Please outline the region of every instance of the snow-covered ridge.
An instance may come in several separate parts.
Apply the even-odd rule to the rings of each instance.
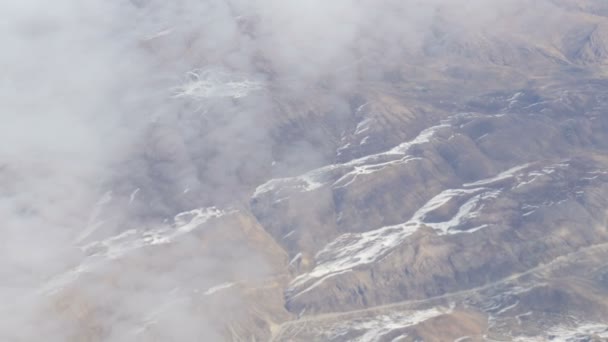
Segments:
[[[554,327],[549,330],[549,335],[556,336],[555,341],[577,341],[581,339],[581,337],[587,337],[595,335],[600,338],[604,339],[608,339],[608,325],[604,324],[596,323],[586,323],[573,327],[566,327],[560,326]]]
[[[410,225],[406,224],[386,227],[363,233],[351,233],[342,235],[328,245],[315,256],[316,266],[311,272],[299,276],[291,283],[290,288],[299,290],[294,296],[294,298],[312,289],[315,285],[309,283],[316,279],[324,280],[332,276],[343,273],[361,265],[370,264],[385,255],[391,250],[400,245],[404,240],[418,229],[418,225]],[[307,286],[305,288],[300,290],[303,286]]]
[[[241,98],[247,96],[254,91],[258,91],[264,88],[264,84],[259,81],[251,80],[243,76],[216,69],[196,69],[187,73],[187,81],[183,84],[173,89],[175,98],[188,98],[197,99],[220,98]]]
[[[451,122],[460,120],[464,118],[475,118],[478,114],[470,113],[460,113],[447,120],[442,121],[439,125],[430,127],[422,131],[411,141],[404,142],[386,151],[362,157],[345,163],[328,165],[308,172],[300,176],[272,179],[257,187],[251,198],[258,198],[266,193],[274,192],[277,198],[284,199],[290,194],[296,192],[306,192],[313,191],[328,185],[336,188],[350,186],[360,175],[369,175],[395,165],[403,165],[408,163],[423,160],[409,154],[411,148],[432,142],[440,132],[451,129],[453,126]],[[463,184],[463,188],[473,188],[483,186],[491,186],[495,184],[512,178],[533,166],[533,163],[526,163],[512,168],[490,178],[470,183]],[[559,163],[553,166],[543,169],[542,173],[549,174],[551,169],[562,167],[568,163]],[[363,120],[358,127],[360,131],[369,124],[369,120]],[[498,118],[503,115],[493,115]]]
[[[515,177],[519,172],[525,170],[532,165],[528,163],[521,165],[517,166],[503,172],[502,172],[494,177],[478,181],[471,183],[467,183],[463,184],[463,187],[468,188],[472,187],[487,186]]]
[[[408,154],[412,147],[432,142],[435,134],[443,129],[446,129],[452,126],[445,124],[441,124],[423,130],[415,139],[401,144],[387,151],[359,158],[346,163],[329,165],[321,168],[310,171],[300,176],[285,178],[273,179],[259,186],[254,193],[252,197],[257,198],[269,192],[275,192],[279,195],[284,192],[289,193],[294,192],[305,192],[312,191],[324,186],[331,185],[337,187],[342,187],[350,185],[358,176],[371,174],[382,170],[387,167],[400,164],[405,164],[412,161],[421,160]]]
[[[424,225],[433,228],[438,234],[443,235],[447,234],[470,233],[486,227],[488,225],[483,225],[470,229],[460,231],[453,229],[478,217],[480,211],[488,200],[497,198],[501,192],[500,190],[494,190],[483,188],[478,189],[447,190],[434,197],[415,213],[411,221],[420,225]],[[433,222],[427,219],[430,213],[454,200],[462,199],[463,197],[468,199],[461,205],[456,213],[449,219],[445,221]]]
[[[369,342],[382,341],[383,337],[394,331],[414,326],[433,318],[452,313],[454,308],[447,308],[440,307],[423,310],[406,312],[393,312],[367,319],[351,320],[334,325],[331,329],[324,334],[324,339],[328,341],[337,340],[342,340],[341,337],[347,334],[351,335],[355,332],[359,335],[349,341],[364,342]]]
[[[291,283],[290,287],[295,297],[307,292],[312,288],[318,286],[320,282],[338,274],[342,274],[362,265],[369,265],[391,253],[395,248],[403,244],[410,236],[423,227],[431,228],[438,235],[470,234],[491,227],[495,222],[484,218],[482,214],[485,208],[501,196],[503,192],[517,189],[520,184],[540,175],[552,174],[556,169],[567,167],[567,163],[559,163],[537,170],[529,170],[532,165],[528,164],[521,165],[500,173],[493,177],[472,183],[465,184],[459,189],[447,189],[432,198],[416,211],[408,221],[400,224],[383,227],[362,233],[349,233],[341,235],[324,247],[315,257],[316,265],[312,271],[299,276]],[[507,179],[513,179],[519,181],[506,187],[499,187],[499,182]],[[442,215],[435,215],[439,211]]]
[[[118,259],[141,248],[156,245],[168,244],[174,241],[180,237],[200,227],[213,218],[218,218],[233,213],[234,209],[226,211],[213,207],[203,208],[180,213],[174,216],[172,224],[155,229],[146,231],[135,229],[128,230],[122,233],[100,241],[96,241],[80,247],[86,255],[79,265],[67,272],[59,275],[52,279],[40,290],[44,293],[56,291],[72,281],[78,278],[81,273],[89,271],[97,265],[109,260]]]
[[[370,129],[370,125],[373,121],[373,119],[369,118],[367,118],[358,123],[355,129],[354,135],[358,135],[364,133]]]
[[[299,289],[294,298],[310,290],[310,283],[316,279],[325,279],[363,265],[371,264],[387,255],[395,248],[402,244],[419,229],[424,226],[432,228],[439,235],[448,235],[470,233],[489,227],[488,224],[475,225],[468,229],[458,229],[465,224],[473,222],[487,203],[500,195],[501,191],[485,188],[475,189],[447,189],[431,199],[414,214],[411,219],[404,223],[396,225],[388,226],[362,233],[353,233],[343,234],[329,244],[315,256],[316,266],[311,272],[299,276],[292,282],[290,289]],[[432,222],[429,218],[434,211],[450,203],[452,201],[463,202],[452,216],[444,221]]]
[[[139,231],[136,229],[129,230],[118,235],[107,239],[89,244],[81,247],[85,252],[92,256],[103,255],[110,258],[116,258],[121,256],[131,250],[150,245],[154,245],[170,243],[180,236],[185,234],[197,228],[211,219],[223,216],[228,213],[213,206],[208,208],[196,209],[189,211],[180,213],[174,216],[172,225],[147,231]]]
[[[251,198],[257,198],[266,193],[276,191],[280,194],[280,190],[289,191],[307,192],[315,190],[326,185],[330,178],[330,173],[334,170],[338,170],[341,166],[339,165],[330,165],[319,169],[313,170],[303,175],[296,177],[273,179],[257,187]]]
[[[516,166],[499,174],[494,177],[470,183],[463,184],[463,188],[467,188],[483,186],[491,186],[506,180],[515,180],[517,184],[514,188],[519,188],[531,184],[540,178],[552,175],[558,171],[566,169],[570,166],[568,159],[563,161],[548,165],[538,170],[530,170],[536,165],[533,163],[528,163]]]
[[[513,341],[522,342],[542,342],[550,340],[556,342],[569,342],[592,341],[591,337],[598,337],[603,341],[608,339],[608,325],[599,323],[582,323],[572,326],[559,325],[552,327],[542,336],[521,336],[515,337]]]

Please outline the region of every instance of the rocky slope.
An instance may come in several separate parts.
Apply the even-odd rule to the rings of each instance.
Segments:
[[[45,299],[41,315],[57,315],[72,341],[563,341],[608,341],[608,124],[608,9],[602,1],[500,1],[492,17],[447,1],[432,2],[424,31],[411,37],[392,20],[407,15],[407,9],[393,1],[383,0],[362,21],[346,47],[348,63],[318,56],[307,50],[318,38],[294,40],[295,50],[310,60],[310,67],[286,74],[284,70],[295,67],[276,56],[279,48],[260,39],[275,28],[265,12],[247,12],[237,4],[228,40],[248,49],[248,72],[241,71],[231,49],[208,48],[203,32],[174,29],[141,40],[141,49],[156,57],[160,69],[173,62],[187,65],[190,71],[172,91],[169,110],[150,121],[136,147],[115,167],[127,171],[112,178],[75,243],[80,252],[71,265],[28,295]],[[390,36],[380,36],[374,26],[386,26]],[[136,3],[144,11],[154,0]],[[343,32],[332,32],[327,39],[342,37]],[[175,325],[189,329],[166,330]]]

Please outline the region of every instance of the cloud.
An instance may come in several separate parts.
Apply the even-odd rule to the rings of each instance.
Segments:
[[[314,101],[310,111],[323,109],[337,122],[350,119],[350,102],[362,79],[378,77],[390,66],[402,63],[422,49],[439,17],[456,22],[457,33],[488,28],[502,12],[516,10],[523,2],[517,0],[485,1],[437,0],[428,1],[368,0],[183,0],[169,1],[153,0],[75,1],[10,0],[0,3],[0,40],[3,44],[0,56],[0,138],[0,215],[3,219],[0,234],[0,302],[7,303],[3,316],[12,318],[0,325],[0,339],[33,341],[43,334],[52,342],[75,338],[78,327],[49,313],[50,299],[30,296],[50,279],[80,267],[88,257],[80,247],[82,243],[106,239],[132,229],[156,229],[180,212],[208,206],[241,207],[254,187],[271,176],[291,175],[332,161],[318,143],[326,128],[291,127],[300,124],[293,111],[307,111],[297,106]],[[188,282],[183,276],[199,272],[210,280],[223,280],[230,271],[217,267],[218,259],[211,257],[159,274],[153,268],[123,280],[137,282],[136,290],[114,293],[111,286],[99,284],[78,292],[87,301],[106,297],[122,303],[128,317],[153,309],[152,300]],[[188,315],[193,311],[188,303],[177,300],[163,316],[166,339],[184,340],[218,332]],[[107,334],[112,340],[121,341],[131,326],[122,326]],[[125,318],[117,311],[103,327]],[[159,276],[168,277],[158,286]],[[37,326],[32,336],[26,332]],[[179,258],[169,252],[166,258]],[[234,269],[247,269],[240,263]]]

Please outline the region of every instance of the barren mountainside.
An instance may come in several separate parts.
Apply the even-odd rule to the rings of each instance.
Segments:
[[[68,178],[52,194],[70,190],[74,197],[57,215],[75,215],[57,225],[79,227],[45,243],[62,247],[59,259],[36,261],[44,272],[5,261],[7,280],[0,300],[7,303],[0,313],[12,319],[0,326],[0,341],[34,341],[49,335],[56,341],[456,341],[608,341],[608,22],[608,6],[601,0],[499,0],[493,6],[481,1],[315,1],[298,5],[275,1],[207,1],[210,6],[145,0],[129,2],[130,22],[120,29],[135,30],[132,47],[146,68],[120,64],[114,77],[129,79],[123,91],[110,91],[101,103],[119,97],[130,116],[116,121],[127,127],[128,144],[112,145],[127,139],[110,124],[108,172],[86,184],[97,189],[91,196],[80,193],[80,174],[58,172]],[[13,185],[6,198],[19,191],[27,162],[0,164],[0,181]],[[15,206],[15,224],[44,210]],[[13,328],[23,325],[38,326],[33,332]],[[106,120],[93,126],[105,135]],[[47,189],[42,180],[31,188]],[[48,200],[52,212],[57,195]],[[20,242],[14,249],[31,248]]]

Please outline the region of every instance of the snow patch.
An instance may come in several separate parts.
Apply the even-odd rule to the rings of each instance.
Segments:
[[[470,336],[462,336],[464,337],[457,338],[457,339],[453,341],[456,342],[466,342],[472,340],[472,337]]]
[[[291,288],[296,288],[306,284],[313,279],[322,278],[326,279],[328,275],[334,275],[351,269],[361,265],[372,263],[385,255],[394,248],[401,244],[404,240],[418,229],[418,225],[412,225],[402,224],[362,233],[351,233],[342,235],[328,245],[315,256],[317,264],[315,268],[309,273],[298,276],[292,283]]]
[[[453,189],[447,190],[432,198],[405,223],[389,226],[362,233],[353,233],[343,234],[327,245],[315,256],[316,265],[311,272],[299,276],[289,285],[292,290],[305,288],[294,296],[310,291],[311,287],[306,287],[311,281],[321,278],[314,286],[328,278],[363,265],[371,264],[387,255],[394,249],[405,242],[407,238],[413,234],[424,225],[434,229],[438,235],[449,235],[466,233],[470,234],[489,227],[489,224],[483,224],[467,230],[453,229],[479,216],[479,212],[483,207],[486,201],[496,198],[500,195],[500,190],[492,190],[484,188],[478,189]],[[467,196],[469,197],[449,220],[441,222],[428,222],[427,216],[433,211],[447,204],[453,200],[461,200]]]
[[[569,342],[590,341],[592,336],[598,337],[602,340],[608,339],[608,325],[597,323],[586,323],[575,326],[555,326],[548,329],[544,336],[519,336],[514,338],[513,341],[520,342],[539,341],[545,341],[549,340],[555,342]]]
[[[216,98],[232,98],[236,99],[248,96],[252,92],[261,90],[265,87],[262,82],[250,80],[242,76],[215,69],[196,69],[187,73],[188,80],[183,85],[179,86],[174,89],[174,98],[181,98],[203,99]]]
[[[374,342],[383,341],[385,337],[393,331],[403,329],[417,325],[433,318],[453,312],[453,308],[431,308],[431,309],[409,312],[394,312],[389,314],[377,316],[366,320],[360,319],[356,320],[352,320],[334,325],[330,332],[326,333],[324,337],[328,340],[333,340],[354,332],[359,333],[359,336],[349,340],[355,342]]]
[[[295,255],[293,259],[289,262],[288,266],[290,267],[294,265],[302,259],[302,253],[299,253]]]
[[[463,187],[467,188],[470,187],[476,187],[492,185],[492,184],[515,177],[519,171],[524,170],[532,165],[528,163],[526,164],[520,165],[512,168],[501,173],[494,177],[470,183],[463,184]]]
[[[451,189],[445,191],[436,196],[414,214],[412,221],[431,227],[441,235],[448,234],[455,234],[462,233],[462,231],[453,231],[451,230],[470,220],[479,217],[479,211],[487,200],[496,198],[500,195],[501,191],[482,188],[478,189],[455,190]],[[456,214],[449,220],[441,222],[427,222],[427,217],[432,211],[445,205],[450,201],[473,193],[473,197],[469,198],[465,203],[460,206]],[[473,229],[476,231],[488,227],[488,225],[482,225]]]
[[[340,156],[344,151],[344,150],[348,149],[351,145],[351,143],[348,143],[338,148],[336,151],[337,156]]]
[[[83,273],[106,261],[120,258],[136,250],[144,247],[171,243],[181,236],[194,230],[213,218],[218,218],[234,212],[235,211],[224,211],[215,207],[211,207],[188,211],[176,215],[173,220],[173,224],[152,230],[144,231],[136,229],[127,230],[119,234],[105,239],[101,241],[96,241],[80,247],[86,255],[85,259],[78,265],[69,271],[59,275],[50,279],[40,291],[44,294],[53,293],[62,288],[76,279]]]
[[[367,131],[370,129],[370,125],[373,121],[373,120],[368,118],[363,120],[359,123],[358,124],[355,129],[354,135],[358,135]]]
[[[141,188],[139,188],[135,189],[130,195],[129,202],[129,204],[132,204],[133,203],[135,199],[137,194],[139,193],[140,189]]]
[[[290,191],[305,192],[313,191],[325,185],[324,177],[328,175],[326,174],[337,166],[331,165],[320,169],[314,170],[301,176],[287,178],[273,179],[257,187],[251,198],[257,198],[269,192],[277,192],[281,191],[289,193]]]
[[[292,297],[292,298],[296,298],[301,295],[311,291],[320,285],[327,279],[332,277],[350,272],[352,272],[352,270],[348,269],[328,274],[324,276],[320,279],[315,282],[310,286],[309,286],[302,291],[299,292]]]
[[[210,288],[204,292],[204,295],[209,296],[226,289],[228,289],[234,286],[236,284],[232,282],[227,282],[229,283],[224,283]]]
[[[448,124],[441,124],[423,130],[416,138],[411,141],[403,143],[395,147],[388,151],[370,155],[353,160],[343,164],[334,164],[310,171],[300,176],[287,178],[273,179],[257,187],[251,198],[257,198],[262,195],[269,192],[285,191],[294,190],[298,192],[306,192],[315,190],[331,183],[335,186],[342,187],[348,186],[354,182],[357,175],[368,174],[382,170],[386,167],[407,163],[414,160],[422,160],[419,158],[414,158],[408,154],[411,148],[415,146],[431,142],[434,135],[442,129],[450,127]]]
[[[183,212],[176,215],[173,220],[173,224],[169,226],[146,231],[140,231],[135,229],[129,230],[120,234],[98,242],[94,242],[84,246],[81,248],[90,256],[103,256],[112,259],[118,258],[133,250],[146,246],[164,244],[170,243],[180,236],[192,231],[213,218],[217,218],[225,215],[225,212],[214,207],[210,207]]]
[[[394,148],[390,150],[387,154],[403,154],[409,152],[410,148],[414,146],[426,143],[432,142],[432,139],[437,132],[442,129],[450,128],[452,126],[448,124],[441,124],[439,125],[430,127],[422,131],[416,138],[409,142],[403,143]]]

